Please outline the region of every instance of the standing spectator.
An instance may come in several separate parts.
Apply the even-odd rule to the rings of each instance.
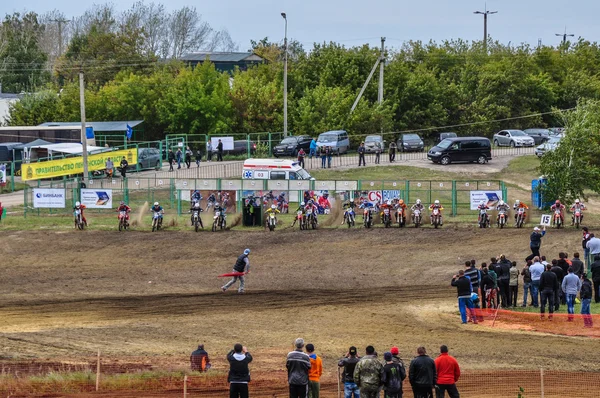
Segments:
[[[580,292],[581,306],[581,314],[583,315],[584,323],[584,327],[593,327],[593,321],[590,312],[590,307],[592,295],[592,284],[585,272],[582,276],[582,283]]]
[[[181,148],[178,148],[176,154],[176,160],[178,165],[178,169],[181,169],[181,165],[183,154]]]
[[[527,257],[526,260],[530,260],[537,256],[538,258],[540,255],[541,240],[546,232],[545,225],[541,231],[539,227],[535,227],[533,231],[530,236],[530,247],[532,254]]]
[[[552,259],[552,266],[550,270],[556,275],[559,288],[555,291],[554,306],[555,313],[559,310],[561,302],[562,292],[561,288],[563,279],[564,279],[565,275],[562,268],[558,264],[558,260]]]
[[[210,360],[208,354],[205,350],[203,344],[200,344],[197,350],[193,351],[190,357],[191,367],[191,371],[197,371],[204,372],[210,369],[211,365]]]
[[[222,291],[224,292],[230,287],[239,279],[240,282],[238,290],[238,294],[243,294],[245,290],[245,275],[249,272],[250,266],[249,259],[248,257],[251,252],[249,248],[246,248],[243,253],[243,254],[238,257],[233,267],[233,273],[237,273],[239,275],[233,277],[231,280],[221,287]]]
[[[359,164],[358,166],[360,167],[362,162],[363,167],[364,166],[366,166],[365,159],[365,151],[364,142],[361,142],[361,143],[358,149],[359,160]]]
[[[356,366],[360,359],[357,355],[357,349],[355,346],[351,346],[349,349],[347,354],[338,363],[339,367],[343,368],[344,396],[346,398],[360,398],[359,390],[354,380],[354,373]]]
[[[574,274],[580,278],[584,271],[584,264],[580,259],[580,255],[577,251],[576,253],[575,251],[573,259],[571,261],[572,263],[571,267],[573,271]]]
[[[311,366],[309,372],[309,387],[308,398],[319,398],[320,390],[320,378],[323,372],[322,365],[322,359],[314,353],[314,344],[306,344],[306,350],[309,357]]]
[[[326,160],[327,156],[326,152],[326,148],[325,146],[321,146],[319,149],[321,160],[321,168],[326,168]]]
[[[209,140],[206,145],[207,155],[207,161],[210,162],[212,161],[213,151],[213,149],[212,142]]]
[[[409,379],[413,392],[415,398],[433,398],[433,393],[432,391],[435,384],[437,384],[437,376],[435,362],[426,353],[425,347],[419,347],[417,350],[417,355],[411,362],[409,368]]]
[[[327,146],[326,149],[327,163],[327,167],[330,168],[331,168],[331,164],[333,151],[331,147],[332,146]]]
[[[114,165],[113,162],[110,157],[108,157],[105,164],[107,178],[112,178],[113,176]]]
[[[494,306],[491,289],[492,291],[494,284],[493,280],[489,274],[488,268],[484,262],[481,268],[481,286],[480,284],[482,294],[480,295],[485,298],[486,302],[482,302],[482,308],[488,308],[492,309]]]
[[[562,270],[564,275],[566,276],[568,272],[568,270],[571,265],[570,261],[568,258],[567,253],[560,252],[559,255],[559,259],[557,263],[557,264]]]
[[[509,297],[510,274],[511,262],[502,254],[498,263],[497,269],[498,275],[498,283],[500,291],[501,302],[502,308],[507,308],[511,306],[511,303]]]
[[[486,293],[487,305],[489,309],[494,309],[498,308],[498,299],[497,294],[498,290],[497,279],[497,275],[493,267],[486,268],[485,263],[481,265],[485,269],[487,269],[487,277],[484,277],[484,281]]]
[[[546,271],[542,273],[539,284],[541,300],[541,304],[540,309],[541,319],[544,319],[545,309],[546,303],[548,303],[549,311],[549,320],[552,320],[553,316],[554,308],[554,298],[559,287],[558,281],[555,273],[550,271],[551,265],[546,265]]]
[[[188,169],[190,168],[191,164],[192,157],[193,153],[189,146],[186,148],[185,155],[185,163]]]
[[[460,368],[456,359],[448,354],[448,348],[445,344],[440,347],[440,355],[435,360],[435,364],[437,375],[436,391],[437,398],[444,398],[446,390],[450,398],[459,398],[460,396],[455,383],[459,380],[460,374]]]
[[[218,140],[217,149],[217,161],[223,161],[223,144],[221,140],[221,139]]]
[[[595,303],[600,303],[600,255],[594,256],[594,261],[591,265],[590,269],[593,283],[594,287],[594,297]]]
[[[381,144],[380,143],[376,143],[375,152],[375,164],[380,164],[381,146]]]
[[[390,163],[395,162],[395,161],[397,146],[395,142],[396,141],[392,141],[389,147],[389,159]]]
[[[399,356],[399,351],[398,347],[394,346],[392,348],[391,346],[390,353],[392,354],[392,358],[394,362],[401,364],[404,366],[402,359]]]
[[[600,254],[600,239],[595,237],[595,233],[590,233],[589,236],[590,237],[586,244],[586,248],[588,248],[589,252],[590,261],[596,261],[596,256]]]
[[[532,305],[536,308],[539,306],[540,279],[542,274],[545,270],[545,266],[541,263],[539,257],[535,257],[533,260],[534,262],[529,268],[531,279]]]
[[[462,322],[463,324],[467,324],[467,308],[469,311],[469,315],[475,325],[477,322],[474,312],[471,297],[472,290],[471,289],[471,283],[469,279],[465,277],[465,273],[463,270],[459,270],[458,275],[454,275],[451,282],[451,285],[457,288],[458,304]]]
[[[169,170],[170,172],[174,171],[173,166],[173,165],[175,161],[175,154],[174,154],[172,149],[169,149],[168,156],[167,154],[169,165]]]
[[[529,290],[533,302],[533,294],[531,288],[530,290],[531,284],[531,274],[529,268],[532,263],[530,259],[524,267],[521,272],[521,274],[523,277],[523,302],[522,307],[526,307],[527,305],[527,296]]]
[[[517,263],[513,260],[509,273],[509,296],[508,298],[509,306],[516,307],[518,298],[518,289],[519,271],[517,268]]]
[[[128,163],[125,156],[124,155],[120,163],[121,173],[121,174],[124,180],[126,178],[126,174],[128,166]]]
[[[575,300],[578,294],[581,289],[581,281],[579,277],[573,273],[573,269],[569,268],[567,276],[562,280],[561,288],[566,298],[568,317],[568,321],[573,321],[574,308]]]
[[[586,267],[586,270],[590,270],[589,269],[591,263],[590,252],[589,248],[587,248],[587,242],[591,239],[591,235],[589,231],[588,227],[583,227],[582,230],[583,235],[582,238],[582,247],[584,250],[584,259]]]
[[[385,398],[402,398],[403,391],[402,390],[402,383],[406,376],[406,371],[404,366],[394,360],[391,352],[386,352],[384,355],[385,364],[381,374],[381,381],[385,394]]]
[[[300,167],[305,168],[305,163],[304,158],[305,160],[306,152],[305,153],[304,149],[300,148],[297,155],[297,159],[300,166]]]
[[[245,347],[238,343],[234,345],[234,349],[227,354],[227,359],[230,365],[230,368],[228,376],[228,381],[230,384],[230,398],[249,398],[248,385],[250,378],[249,363],[252,362],[252,357]]]
[[[199,147],[196,152],[196,163],[197,167],[201,167],[200,166],[202,155],[201,150]]]
[[[290,395],[290,398],[306,398],[308,395],[308,382],[309,384],[308,374],[311,364],[309,356],[303,352],[304,342],[303,338],[297,338],[295,341],[295,350],[289,353],[288,352],[286,366],[288,373],[288,379]]]
[[[354,380],[359,389],[361,398],[376,398],[379,396],[379,392],[381,380],[381,374],[383,366],[376,356],[374,346],[366,346],[366,355],[357,364],[354,373]]]
[[[317,152],[317,143],[315,139],[316,138],[312,138],[309,149],[309,158],[313,159],[311,158],[314,156],[316,156]]]
[[[469,278],[471,282],[472,292],[478,294],[479,290],[481,276],[480,278],[480,272],[475,266],[476,263],[475,260],[472,260],[465,262],[465,276]],[[477,310],[479,309],[479,304],[474,302],[473,303],[474,309]],[[481,321],[483,320],[480,316],[479,320]]]

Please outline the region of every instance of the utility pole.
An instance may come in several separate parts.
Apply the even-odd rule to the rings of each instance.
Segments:
[[[284,137],[287,137],[288,133],[288,121],[287,98],[287,79],[288,59],[288,55],[287,32],[287,17],[285,12],[282,12],[281,15],[285,21],[284,49],[284,128],[283,126],[284,132]]]
[[[79,76],[80,90],[80,100],[81,122],[81,137],[82,145],[83,167],[83,177],[82,181],[87,181],[88,177],[88,160],[87,145],[86,122],[85,105],[84,82],[84,75],[83,70],[80,70]]]
[[[380,105],[383,101],[383,90],[384,76],[384,72],[385,54],[384,45],[386,38],[382,36],[381,41],[380,66],[379,86],[378,95],[378,102]]]
[[[58,24],[58,33],[59,49],[57,58],[61,56],[62,54],[62,48],[63,44],[62,35],[62,25],[67,23],[71,21],[64,19],[58,19],[56,20],[51,20],[51,22],[54,22]]]
[[[556,36],[563,37],[562,44],[565,45],[567,40],[567,37],[573,37],[576,35],[572,34],[567,34],[567,29],[565,25],[565,29],[564,33],[560,34],[555,34]]]
[[[483,12],[479,11],[475,11],[474,14],[480,14],[484,16],[484,36],[483,43],[484,51],[487,55],[487,43],[488,39],[487,28],[487,21],[488,15],[495,14],[499,11],[488,11],[487,8],[487,4],[486,4]]]

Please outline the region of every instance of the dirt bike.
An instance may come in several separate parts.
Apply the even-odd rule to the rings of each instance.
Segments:
[[[580,209],[576,209],[574,210],[573,219],[573,223],[578,230],[581,223],[581,218],[582,214]]]
[[[304,214],[302,210],[298,210],[297,213],[297,220],[299,224],[300,230],[304,230],[306,228],[305,223],[305,218]]]
[[[289,213],[289,206],[287,202],[285,201],[278,201],[277,204],[277,208],[280,212],[281,214],[285,214]]]
[[[422,224],[422,221],[421,210],[417,209],[416,208],[413,212],[414,225],[416,229],[417,228]]]
[[[349,208],[345,210],[344,215],[344,220],[345,222],[348,226],[348,228],[355,225],[355,216],[354,212],[352,208]]]
[[[223,211],[216,211],[214,217],[213,216],[212,232],[216,232],[218,228],[219,229],[223,230],[222,229],[226,228],[226,224],[225,215],[221,212]]]
[[[489,217],[487,213],[487,209],[480,209],[479,211],[478,224],[480,228],[485,228],[489,227]]]
[[[364,211],[363,215],[364,219],[364,226],[367,228],[371,228],[373,220],[372,218],[373,216],[374,209],[372,208],[366,208]]]
[[[525,209],[523,208],[518,208],[517,212],[516,225],[517,228],[522,228],[525,220]]]
[[[304,229],[307,230],[311,227],[316,230],[317,224],[316,216],[313,209],[311,208],[306,208],[305,210],[304,225]]]
[[[441,227],[441,217],[440,210],[436,208],[435,207],[432,211],[432,221],[434,228],[436,228],[437,229],[440,225]]]
[[[274,231],[276,227],[277,223],[276,217],[274,212],[270,212],[269,214],[268,212],[268,218],[267,225],[270,231]]]
[[[159,231],[162,226],[162,221],[161,212],[159,211],[154,211],[153,214],[152,228],[152,232]]]
[[[129,226],[129,224],[127,220],[127,211],[125,210],[121,210],[118,217],[119,223],[118,227],[119,231],[127,230],[127,229]]]
[[[77,229],[82,230],[85,228],[85,224],[83,220],[82,214],[80,209],[75,209],[74,213],[75,223]]]
[[[400,228],[405,226],[405,218],[404,211],[402,208],[398,208],[396,212],[396,222],[398,223],[398,227]]]
[[[498,227],[502,229],[506,224],[507,221],[506,212],[505,210],[500,210],[498,214],[497,225]]]
[[[392,222],[391,221],[390,209],[388,208],[384,208],[383,213],[383,223],[385,227],[386,228],[390,227]]]
[[[554,212],[553,221],[553,225],[559,230],[562,225],[561,211],[560,209],[556,209]]]
[[[204,229],[202,220],[200,215],[201,209],[194,209],[192,212],[192,220],[195,230],[195,232],[198,232],[200,228]]]

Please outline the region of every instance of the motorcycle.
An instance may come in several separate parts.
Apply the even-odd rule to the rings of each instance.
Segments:
[[[479,215],[478,222],[480,228],[485,228],[489,227],[489,217],[486,209],[480,209]]]
[[[222,230],[222,229],[226,228],[226,224],[225,215],[220,211],[216,211],[214,216],[213,219],[212,232],[216,232],[218,228]]]
[[[305,225],[305,219],[304,214],[302,210],[298,210],[297,213],[297,220],[299,224],[300,230],[304,230],[306,226]]]
[[[270,212],[268,216],[268,227],[270,231],[274,231],[276,227],[277,222],[276,217],[274,212]]]
[[[432,211],[432,220],[434,228],[438,229],[437,228],[441,225],[441,215],[439,209],[435,208]]]
[[[121,210],[119,213],[118,219],[119,221],[119,227],[118,225],[119,231],[127,230],[127,229],[129,226],[129,224],[127,220],[127,211],[125,210]]]
[[[367,228],[371,228],[374,209],[372,208],[366,208],[364,211],[363,215],[364,219],[364,226]]]
[[[415,228],[418,228],[422,223],[422,221],[421,210],[417,209],[416,208],[413,212],[413,215]]]
[[[201,209],[194,209],[192,212],[192,218],[194,227],[196,233],[201,227],[203,230],[203,223],[200,215]]]
[[[348,226],[348,228],[355,225],[355,216],[354,212],[352,208],[349,208],[345,210],[344,215],[344,219]]]
[[[498,214],[498,218],[497,223],[498,227],[502,229],[506,224],[507,219],[505,210],[500,210]]]
[[[518,228],[522,228],[525,220],[525,210],[524,208],[520,208],[517,210],[516,227]]]
[[[383,213],[383,223],[386,229],[387,228],[391,226],[391,220],[390,209],[388,208],[384,208]]]
[[[560,228],[562,225],[561,210],[559,209],[554,210],[553,225],[555,225],[557,229],[561,229]]]
[[[281,214],[285,214],[289,213],[289,206],[287,202],[285,201],[278,201],[277,204],[277,208],[280,212]]]
[[[580,209],[576,209],[574,212],[573,217],[573,221],[576,228],[579,229],[579,227],[581,223],[581,215],[582,217],[581,211]]]
[[[404,211],[402,208],[398,208],[396,212],[396,222],[398,223],[398,227],[400,228],[405,226],[405,218]]]
[[[309,225],[312,229],[316,229],[317,227],[317,221],[316,216],[314,213],[313,209],[306,209],[306,214],[304,220],[305,224],[304,229],[309,229]]]
[[[84,224],[82,215],[80,209],[75,209],[74,214],[75,222],[77,229],[82,230],[85,228],[85,224]]]
[[[153,212],[152,231],[153,232],[160,230],[160,229],[162,226],[162,220],[161,213],[156,211],[154,212]]]

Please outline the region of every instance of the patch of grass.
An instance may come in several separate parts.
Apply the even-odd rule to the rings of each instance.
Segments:
[[[377,166],[373,167],[367,167],[356,169],[349,169],[339,170],[333,169],[311,170],[311,175],[318,180],[364,180],[385,181],[408,180],[446,180],[461,179],[465,178],[465,173],[446,172],[442,172],[426,168],[409,166]]]
[[[532,306],[525,307],[517,307],[511,310],[518,312],[536,313],[540,313],[540,308],[536,308]],[[590,307],[590,311],[593,315],[599,313],[600,309],[600,303],[596,303],[592,300]],[[567,314],[567,304],[561,304],[558,311],[554,313]],[[581,310],[581,304],[575,304],[574,311],[575,315],[580,314]],[[523,301],[522,300],[522,291],[520,291],[519,302]],[[528,301],[531,301],[531,296],[528,296]],[[546,314],[548,314],[548,309],[546,306]]]
[[[28,187],[29,187],[29,185],[25,183],[17,182],[14,183],[14,189],[12,183],[7,178],[7,183],[4,187],[0,187],[0,194],[7,193],[15,192],[17,191],[21,191]]]

